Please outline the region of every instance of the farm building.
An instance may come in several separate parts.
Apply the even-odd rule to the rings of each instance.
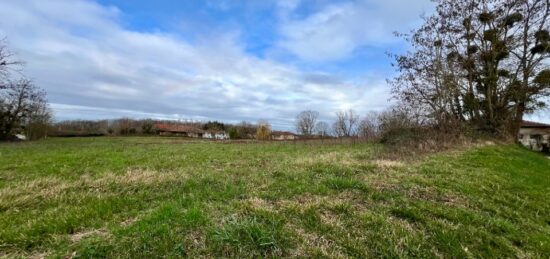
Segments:
[[[273,131],[271,134],[273,140],[294,140],[298,138],[299,137],[295,134],[291,132],[285,131]]]
[[[154,125],[155,130],[161,135],[183,136],[195,138],[202,138],[205,132],[205,131],[193,126],[187,125],[165,124],[160,124],[160,123]]]
[[[212,139],[217,139],[222,140],[229,139],[229,135],[224,131],[208,130],[203,134],[203,138]]]
[[[539,151],[543,151],[548,152],[549,147],[550,143],[550,125],[542,123],[527,121],[522,121],[518,137],[520,142],[525,146],[533,150]]]

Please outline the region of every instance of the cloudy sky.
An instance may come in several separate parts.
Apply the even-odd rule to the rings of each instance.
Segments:
[[[374,0],[352,1],[309,0],[184,0],[180,1],[164,0],[149,1],[117,0],[2,0],[0,4],[0,16],[9,18],[0,20],[0,37],[6,37],[10,46],[25,63],[25,73],[48,92],[48,97],[57,119],[92,119],[121,117],[208,120],[220,120],[228,122],[268,120],[277,128],[292,129],[292,120],[299,111],[308,109],[320,111],[322,119],[329,121],[333,118],[335,111],[352,108],[361,113],[382,109],[389,105],[389,89],[385,81],[395,73],[385,52],[401,53],[408,47],[403,41],[393,36],[394,31],[405,32],[419,25],[421,15],[432,12],[433,7],[429,0]]]

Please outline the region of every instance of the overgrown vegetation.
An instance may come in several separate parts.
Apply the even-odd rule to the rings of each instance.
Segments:
[[[522,257],[541,258],[550,254],[550,174],[550,159],[514,145],[479,145],[467,150],[435,154],[421,159],[384,160],[385,147],[377,144],[310,141],[302,143],[262,142],[244,144],[186,140],[167,137],[111,137],[107,138],[52,138],[37,142],[0,144],[0,257],[160,257],[319,257],[438,257],[453,258],[476,257]]]
[[[546,106],[550,92],[550,72],[547,61],[550,56],[550,2],[546,0],[505,1],[497,0],[475,1],[471,0],[436,0],[436,13],[425,18],[424,24],[404,37],[412,44],[413,50],[405,55],[397,55],[395,64],[400,74],[391,82],[394,94],[404,106],[441,128],[451,129],[458,123],[500,137],[516,138],[524,115],[538,110]]]

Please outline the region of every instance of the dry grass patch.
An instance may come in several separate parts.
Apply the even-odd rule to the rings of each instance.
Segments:
[[[403,167],[404,165],[405,164],[401,161],[393,160],[381,159],[379,159],[374,161],[374,164],[382,168],[394,168]]]
[[[69,238],[72,243],[76,243],[81,241],[83,239],[92,236],[96,236],[109,237],[110,235],[105,228],[102,228],[98,229],[86,230],[70,235]]]
[[[131,186],[156,185],[168,182],[185,180],[188,176],[182,173],[170,171],[164,172],[140,169],[129,169],[125,174],[106,173],[97,178],[85,174],[75,181],[67,180],[57,177],[46,177],[24,182],[18,182],[7,187],[0,189],[0,207],[4,207],[8,210],[45,200],[53,200],[58,199],[72,192],[89,195],[100,195],[102,198],[109,194],[109,190],[114,186]]]
[[[365,162],[363,162],[355,158],[356,153],[350,152],[344,152],[338,151],[340,152],[330,152],[322,154],[317,154],[313,156],[305,156],[294,159],[294,163],[300,165],[307,165],[320,164],[318,163],[325,164],[336,164],[345,166],[354,165],[358,165]]]
[[[291,224],[287,224],[286,228],[297,234],[298,237],[301,241],[297,247],[290,252],[290,256],[300,258],[305,257],[309,257],[311,253],[320,253],[323,257],[334,258],[347,258],[341,250],[340,252],[339,246],[332,240],[328,239],[324,236],[311,232],[307,232],[303,229],[295,225]]]
[[[272,211],[274,210],[274,204],[267,201],[263,199],[256,197],[252,197],[243,201],[244,204],[254,209],[259,209],[263,210]]]

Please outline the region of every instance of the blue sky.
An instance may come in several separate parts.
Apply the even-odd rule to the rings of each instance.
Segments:
[[[0,0],[0,15],[11,19],[0,19],[0,35],[7,38],[10,46],[25,63],[25,73],[48,92],[48,97],[57,119],[91,119],[125,117],[141,118],[145,117],[186,120],[220,120],[228,122],[268,120],[278,129],[292,129],[295,115],[303,109],[319,110],[322,120],[331,122],[336,111],[352,108],[362,114],[387,107],[391,104],[389,89],[385,80],[395,74],[385,52],[403,53],[408,45],[392,35],[394,31],[405,32],[419,25],[421,15],[433,12],[433,7],[429,0],[359,0],[355,1],[303,0],[217,0],[194,1],[70,0]]]

